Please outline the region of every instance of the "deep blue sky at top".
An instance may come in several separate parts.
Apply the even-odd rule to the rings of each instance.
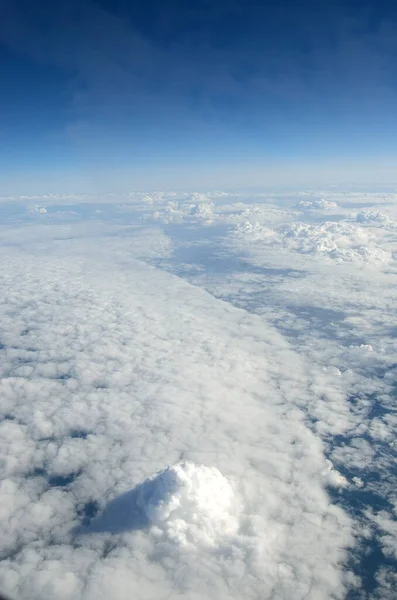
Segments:
[[[397,108],[397,3],[380,0],[309,1],[223,0],[0,0],[0,171],[5,179],[36,171],[49,174],[88,168],[92,171],[108,168],[153,169],[179,164],[185,169],[220,163],[232,165],[251,162],[360,158],[367,160],[396,156]]]

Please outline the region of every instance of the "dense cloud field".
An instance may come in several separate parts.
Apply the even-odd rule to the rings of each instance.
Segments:
[[[63,196],[3,198],[1,203],[0,406],[0,589],[16,600],[110,599],[266,600],[391,599],[397,596],[396,390],[397,322],[397,194],[319,191],[296,194],[164,193],[115,196]]]

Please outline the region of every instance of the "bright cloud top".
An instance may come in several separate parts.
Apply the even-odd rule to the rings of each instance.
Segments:
[[[369,232],[353,224],[334,222],[330,221],[319,224],[310,224],[298,222],[282,226],[274,230],[255,222],[247,222],[238,228],[237,231],[265,244],[278,245],[303,253],[323,255],[330,259],[339,262],[355,262],[388,263],[392,257],[391,253],[377,246],[375,236]]]
[[[223,538],[237,533],[238,527],[238,502],[232,487],[226,478],[220,473],[218,469],[194,464],[190,462],[183,462],[171,466],[149,478],[142,485],[138,500],[138,504],[153,525],[164,531],[166,535],[177,543],[197,545],[203,544],[211,546],[221,543]]]

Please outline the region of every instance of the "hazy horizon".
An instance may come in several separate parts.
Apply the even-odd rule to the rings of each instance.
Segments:
[[[0,184],[12,193],[29,186],[64,193],[66,187],[85,188],[174,189],[279,185],[287,179],[287,185],[312,185],[349,182],[372,183],[395,180],[397,149],[395,144],[397,92],[394,73],[397,48],[397,9],[389,3],[353,0],[319,3],[288,1],[280,5],[259,1],[219,0],[215,2],[174,0],[167,7],[157,0],[145,4],[123,0],[77,0],[59,5],[40,0],[1,0],[0,57],[4,90],[0,102]]]

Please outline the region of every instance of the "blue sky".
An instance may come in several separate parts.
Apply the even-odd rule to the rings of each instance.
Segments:
[[[6,192],[64,191],[106,187],[113,188],[237,186],[261,185],[286,179],[296,182],[348,178],[349,168],[354,179],[380,180],[392,177],[396,152],[397,109],[397,8],[386,2],[284,2],[275,4],[254,0],[145,2],[98,0],[58,3],[47,1],[3,0],[0,30],[0,67],[3,88],[0,97],[0,183]]]

